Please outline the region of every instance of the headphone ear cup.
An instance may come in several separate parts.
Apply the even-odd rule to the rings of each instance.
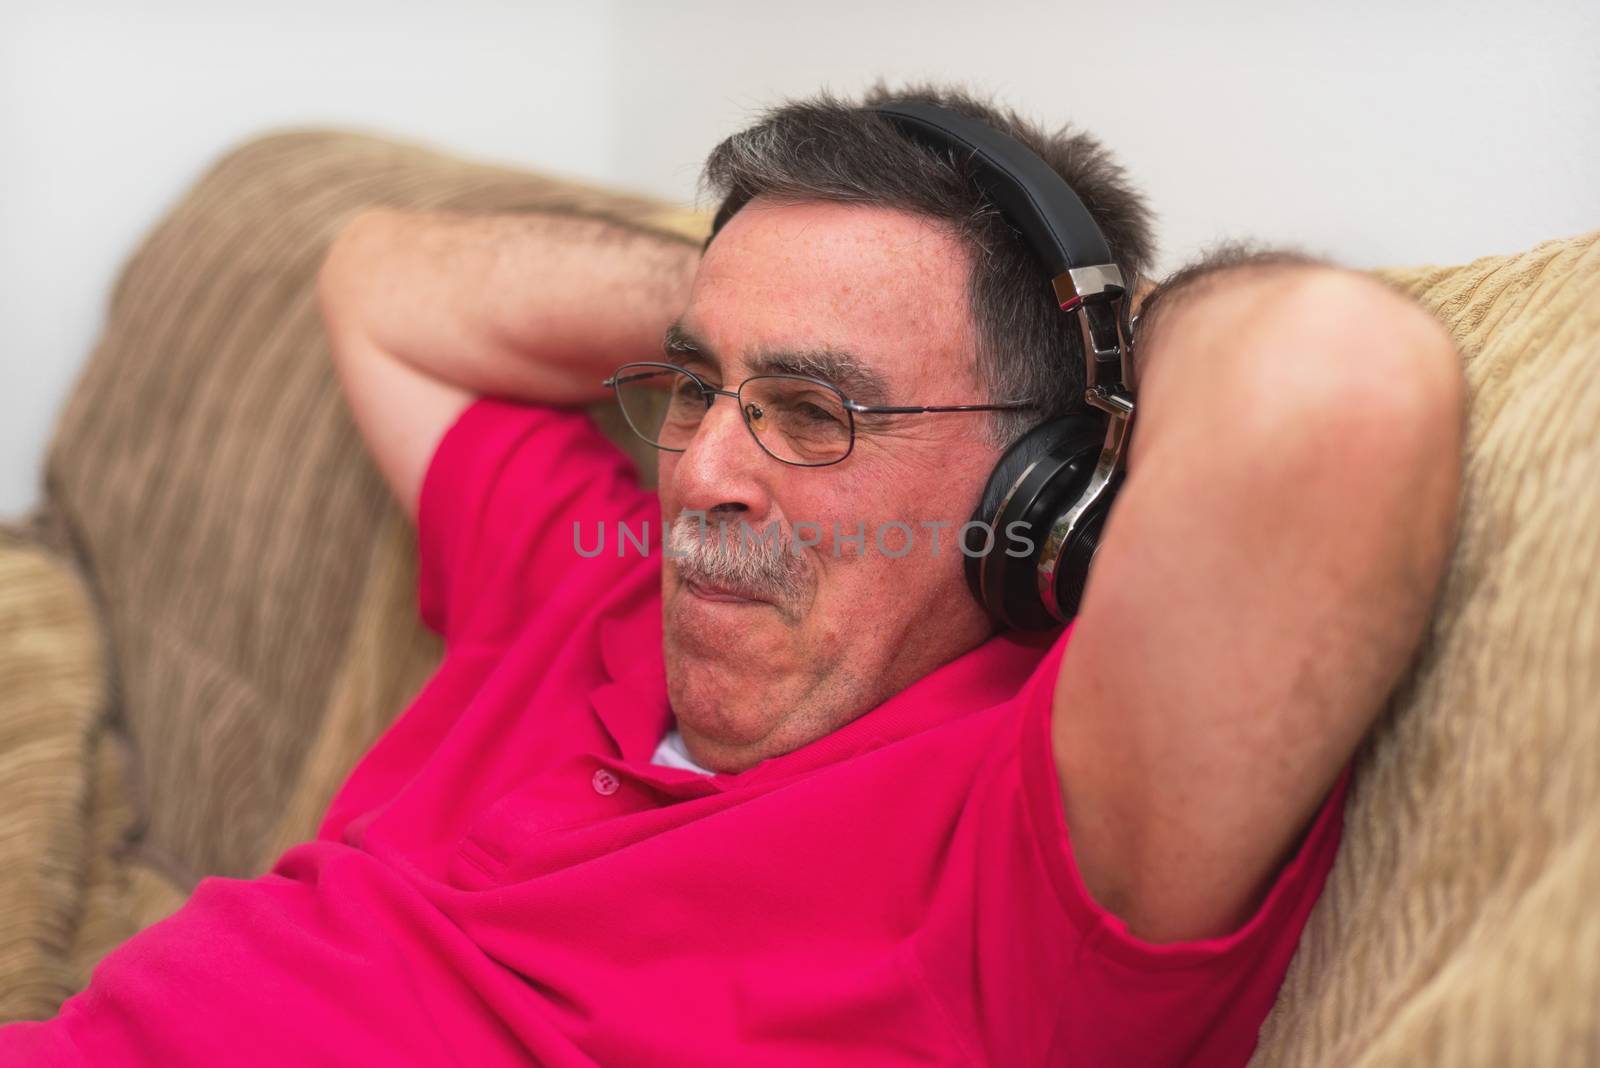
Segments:
[[[972,523],[962,534],[966,577],[971,591],[992,617],[1004,626],[1041,631],[1061,624],[1042,599],[1038,587],[1038,567],[1047,537],[1056,517],[1068,510],[1086,488],[1105,437],[1105,421],[1097,416],[1073,415],[1045,422],[1027,433],[1003,454],[985,487]],[[1064,578],[1058,570],[1057,588]]]
[[[974,521],[992,524],[1006,500],[1025,471],[1046,454],[1059,438],[1067,420],[1053,420],[1034,427],[1017,440],[1002,454],[988,480],[973,515]],[[970,541],[981,543],[981,537]]]
[[[1109,485],[1107,494],[1084,518],[1077,534],[1073,536],[1063,548],[1055,573],[1054,592],[1057,605],[1063,619],[1070,619],[1078,613],[1090,570],[1101,544],[1101,537],[1111,503],[1124,478],[1120,471]]]

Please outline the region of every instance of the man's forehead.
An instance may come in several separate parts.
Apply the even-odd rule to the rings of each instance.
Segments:
[[[918,386],[929,372],[949,375],[948,357],[966,362],[971,349],[966,294],[968,253],[931,221],[904,211],[871,205],[822,202],[778,203],[757,199],[732,217],[707,250],[687,310],[666,334],[664,350],[672,357],[698,356],[723,368],[742,363],[747,373],[796,373],[825,378],[862,403],[894,403],[893,393]]]
[[[888,379],[870,357],[839,345],[825,344],[790,346],[760,344],[737,353],[737,358],[751,375],[770,374],[798,374],[821,378],[837,386],[850,398],[868,404],[887,404],[891,391]],[[725,358],[680,319],[668,327],[663,342],[664,354],[677,363],[699,362],[722,369]]]

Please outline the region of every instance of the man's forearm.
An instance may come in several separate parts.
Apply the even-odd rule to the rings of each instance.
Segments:
[[[686,304],[699,253],[694,243],[601,220],[543,214],[490,215],[372,209],[355,217],[334,241],[319,277],[319,298],[331,332],[362,332],[374,345],[431,376],[472,390],[549,403],[578,404],[603,398],[599,382],[619,363],[658,354],[663,330]]]
[[[1090,891],[1146,938],[1165,940],[1221,935],[1248,916],[1414,652],[1448,556],[1459,483],[1462,392],[1459,359],[1442,325],[1374,280],[1323,265],[1260,260],[1208,267],[1148,301],[1157,313],[1137,326],[1141,381],[1126,483],[1112,510],[1059,678],[1054,726],[1057,761],[1075,853]]]

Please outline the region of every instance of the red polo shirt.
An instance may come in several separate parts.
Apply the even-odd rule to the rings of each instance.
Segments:
[[[1348,769],[1255,915],[1227,938],[1161,946],[1141,942],[1088,896],[1074,867],[1051,750],[1048,715],[1066,632],[1037,641],[1002,635],[937,670],[833,734],[740,774],[707,776],[650,762],[671,721],[661,657],[658,501],[585,415],[485,398],[473,403],[444,435],[422,486],[419,521],[421,615],[448,646],[440,670],[355,770],[332,805],[316,840],[286,851],[270,874],[254,880],[205,879],[181,911],[113,952],[54,1022],[0,1030],[0,1054],[39,1064],[368,1064],[613,1066],[1236,1065],[1246,1062],[1337,848]],[[588,550],[600,520],[649,526],[656,551],[579,555],[572,523],[584,520]]]

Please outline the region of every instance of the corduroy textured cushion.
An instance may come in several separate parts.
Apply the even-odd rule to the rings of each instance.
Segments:
[[[1600,231],[1461,266],[1386,270],[1378,275],[1416,298],[1448,324],[1464,354],[1470,401],[1462,520],[1458,540],[1424,649],[1383,722],[1362,751],[1346,816],[1346,840],[1252,1063],[1258,1066],[1536,1066],[1600,1062]]]
[[[185,886],[204,874],[251,875],[263,870],[285,838],[304,837],[348,762],[404,704],[440,656],[437,641],[416,622],[410,603],[390,603],[396,620],[375,621],[364,613],[369,587],[389,569],[412,567],[397,509],[365,451],[337,386],[315,300],[315,274],[330,239],[355,211],[372,205],[477,211],[548,211],[605,215],[692,238],[699,221],[672,205],[521,171],[459,160],[418,146],[341,132],[291,131],[253,140],[225,155],[146,238],[117,281],[104,334],[70,398],[48,452],[46,491],[50,517],[82,555],[85,569],[107,610],[123,721],[137,753],[138,856]],[[386,638],[380,660],[354,655],[381,633]]]
[[[85,812],[93,803],[94,780],[91,755],[105,719],[109,690],[99,624],[86,590],[66,562],[0,527],[0,1021],[50,1011],[76,987],[68,962],[78,921],[79,890],[85,881],[91,850]]]

